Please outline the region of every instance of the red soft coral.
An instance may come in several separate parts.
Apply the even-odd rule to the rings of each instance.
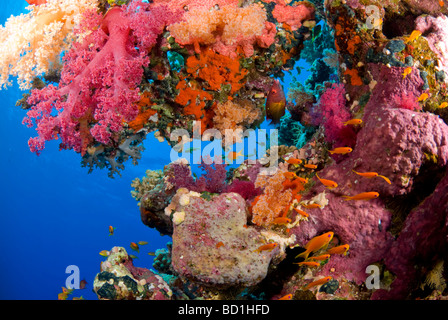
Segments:
[[[149,4],[134,0],[128,7],[112,7],[104,17],[93,11],[87,13],[78,33],[93,30],[82,42],[74,43],[73,48],[64,55],[64,68],[61,75],[61,81],[58,87],[50,85],[40,90],[33,90],[27,102],[32,106],[23,122],[31,127],[35,120],[38,136],[29,140],[30,150],[37,153],[44,149],[45,142],[60,137],[62,141],[61,147],[85,154],[87,148],[86,141],[96,140],[104,144],[112,144],[117,142],[118,133],[122,128],[123,121],[128,122],[134,120],[139,111],[137,103],[140,99],[138,86],[143,76],[143,68],[149,64],[148,54],[166,25],[175,20],[175,14],[166,10],[161,6],[149,11]],[[80,119],[84,119],[83,130],[80,130]]]

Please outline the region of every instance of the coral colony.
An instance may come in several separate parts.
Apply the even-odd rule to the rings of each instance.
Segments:
[[[133,181],[132,186],[143,224],[173,238],[166,248],[155,251],[154,265],[141,268],[133,265],[133,256],[120,246],[100,252],[105,258],[92,286],[99,299],[447,299],[447,278],[448,158],[448,2],[431,0],[414,1],[334,0],[325,1],[249,0],[107,0],[46,0],[29,2],[28,13],[9,18],[1,29],[0,85],[6,89],[14,77],[25,92],[17,104],[27,111],[22,123],[37,130],[28,142],[31,152],[42,153],[48,141],[59,140],[60,149],[68,149],[80,154],[82,165],[91,171],[98,167],[113,177],[119,176],[126,162],[138,163],[148,133],[173,147],[172,162]],[[301,83],[294,77],[286,93],[280,82],[287,73],[301,73],[300,58],[310,65],[308,78]],[[203,175],[192,174],[192,163],[199,164]],[[266,119],[271,122],[269,131],[259,128]],[[139,244],[131,243],[131,249],[139,251]]]

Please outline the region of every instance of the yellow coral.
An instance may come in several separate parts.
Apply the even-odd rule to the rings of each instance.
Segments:
[[[5,26],[0,26],[0,69],[0,89],[11,85],[10,76],[16,76],[21,90],[30,89],[33,78],[43,74],[58,65],[60,53],[68,49],[74,39],[73,28],[81,20],[83,11],[97,8],[97,0],[48,0],[46,4],[28,6],[29,13],[11,17],[6,21]]]

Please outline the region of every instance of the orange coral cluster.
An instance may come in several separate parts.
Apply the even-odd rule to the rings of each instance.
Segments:
[[[213,100],[213,96],[209,93],[201,88],[194,80],[187,83],[185,79],[177,83],[176,89],[179,90],[179,93],[175,100],[175,102],[184,106],[183,113],[186,115],[193,115],[196,120],[201,120],[201,133],[205,130],[210,123],[213,116],[213,107],[205,111],[206,102]]]
[[[133,129],[136,133],[137,132],[143,128],[144,126],[148,121],[150,117],[157,113],[158,112],[154,110],[149,107],[152,103],[150,97],[150,93],[149,91],[145,91],[142,95],[140,100],[138,104],[139,109],[139,113],[136,118],[128,123],[129,128]]]
[[[244,84],[239,82],[244,79],[248,72],[248,70],[240,67],[239,60],[230,58],[216,53],[213,50],[209,49],[202,52],[197,59],[196,56],[190,56],[186,62],[186,71],[195,77],[203,80],[208,83],[208,88],[212,90],[220,90],[222,84],[227,85],[227,84],[231,85],[230,94],[233,94],[240,89]]]
[[[265,187],[263,194],[256,198],[256,202],[252,207],[252,222],[257,225],[262,226],[266,226],[272,223],[276,217],[281,216],[286,207],[291,204],[293,197],[293,193],[291,189],[284,190],[283,184],[286,179],[283,173],[287,171],[280,170],[272,176],[264,176],[260,175],[257,179],[255,185],[257,187]]]

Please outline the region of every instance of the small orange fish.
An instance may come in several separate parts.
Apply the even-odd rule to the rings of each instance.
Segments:
[[[131,242],[130,244],[130,248],[135,251],[139,252],[139,248],[138,244],[134,243],[136,242]]]
[[[418,101],[426,101],[429,97],[430,96],[426,93],[423,93],[419,96]]]
[[[109,236],[112,236],[114,233],[115,228],[111,226],[109,226]]]
[[[361,193],[354,196],[342,196],[344,197],[346,201],[353,200],[369,200],[374,199],[379,197],[379,193],[377,192],[363,192],[365,193]]]
[[[291,223],[291,219],[284,217],[278,217],[273,220],[272,224],[284,225],[290,223]]]
[[[414,30],[411,34],[407,39],[405,42],[408,43],[418,39],[421,36],[422,32],[418,30]]]
[[[317,236],[311,239],[305,246],[305,251],[296,256],[296,258],[301,257],[303,257],[306,261],[308,257],[308,255],[312,252],[314,252],[319,250],[328,245],[332,239],[335,233],[331,232],[327,232],[319,236]]]
[[[444,102],[440,104],[438,108],[441,109],[443,109],[447,107],[448,106],[448,102]]]
[[[334,188],[338,187],[338,184],[335,182],[331,180],[323,179],[320,178],[316,172],[316,176],[322,184],[326,187],[331,189]]]
[[[304,164],[304,167],[310,169],[317,169],[317,165],[311,164]]]
[[[277,124],[280,122],[280,118],[285,115],[286,98],[279,80],[275,79],[273,84],[267,96],[266,103],[266,118],[271,120],[271,124]]]
[[[337,147],[339,148],[334,148],[334,149],[329,151],[331,155],[332,154],[341,154],[343,155],[349,153],[353,151],[353,149],[349,147]]]
[[[330,254],[324,254],[322,255],[309,257],[308,259],[311,260],[317,260],[322,261],[326,260],[330,258]]]
[[[409,67],[405,68],[405,69],[402,75],[403,75],[403,79],[412,72],[413,68],[412,70],[412,67]]]
[[[293,264],[297,264],[301,266],[315,267],[319,267],[320,265],[320,263],[311,261],[308,261],[304,262],[295,263]]]
[[[306,212],[301,210],[297,208],[294,208],[295,211],[304,217],[309,217],[309,216]]]
[[[62,292],[58,294],[58,300],[67,300],[68,295],[72,294],[74,290],[75,289],[68,289],[64,287],[62,287]]]
[[[109,256],[110,252],[107,250],[102,250],[99,254],[102,256],[106,257]]]
[[[289,164],[298,165],[302,163],[302,160],[301,159],[297,159],[291,158],[285,161]]]
[[[296,179],[297,177],[297,175],[293,172],[284,172],[283,175],[288,179],[293,180],[291,179]]]
[[[288,294],[278,299],[279,300],[291,300],[293,296],[292,294]]]
[[[296,176],[296,180],[304,184],[308,183],[308,179],[306,178],[304,178]]]
[[[444,7],[444,1],[442,0],[440,0],[438,1],[440,6],[443,7]]]
[[[349,245],[348,244],[344,244],[344,245],[337,246],[332,248],[328,250],[327,251],[328,254],[341,254],[346,255],[349,249]]]
[[[343,126],[350,125],[358,125],[362,124],[363,120],[362,122],[362,119],[352,119],[350,120],[349,120],[343,123],[345,125]]]
[[[354,170],[351,170],[356,174],[367,178],[371,178],[379,176],[378,175],[378,173],[374,172],[358,172]]]
[[[312,282],[308,284],[305,288],[305,290],[307,290],[315,286],[322,285],[328,282],[333,279],[331,276],[326,277]]]
[[[80,281],[79,288],[80,289],[82,290],[83,288],[84,290],[87,284],[87,281],[84,279]]]
[[[258,252],[259,253],[263,251],[272,251],[274,248],[278,247],[279,244],[274,242],[275,243],[271,243],[260,246],[258,249],[254,250],[254,252]]]
[[[304,208],[311,209],[321,208],[321,205],[320,205],[316,203],[308,204],[300,203]]]
[[[228,154],[227,158],[232,161],[238,159],[240,157],[245,156],[242,153],[243,149],[238,152],[233,151]]]
[[[378,175],[378,177],[380,177],[384,179],[388,184],[392,184],[391,183],[390,179],[389,179],[386,177],[382,175]]]
[[[220,243],[219,241],[216,245],[216,248],[218,248],[225,245],[224,244],[221,240]]]

